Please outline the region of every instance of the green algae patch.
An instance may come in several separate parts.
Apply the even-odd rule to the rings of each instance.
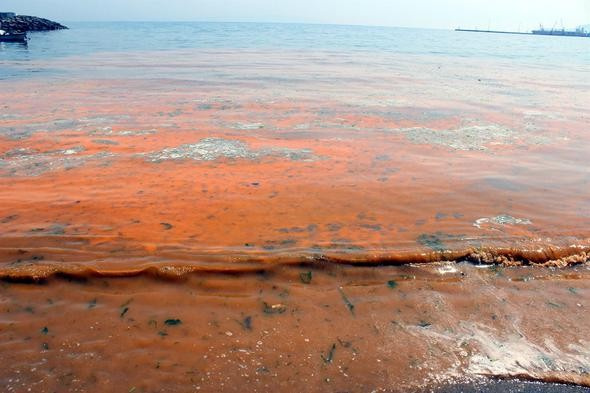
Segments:
[[[309,284],[311,283],[313,274],[312,271],[307,271],[309,272],[300,273],[299,277],[300,277],[301,282],[304,284]]]
[[[387,283],[387,287],[391,289],[395,289],[398,285],[398,283],[394,280],[389,280]]]

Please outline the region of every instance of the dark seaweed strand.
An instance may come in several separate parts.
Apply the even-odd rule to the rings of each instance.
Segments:
[[[344,292],[340,286],[338,289],[344,302],[349,311],[354,315],[354,312],[355,306],[348,298]]]

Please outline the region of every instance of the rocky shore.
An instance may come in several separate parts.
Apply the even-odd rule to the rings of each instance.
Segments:
[[[8,31],[20,32],[41,31],[46,31],[66,29],[69,28],[65,26],[47,19],[31,16],[17,15],[7,18],[1,19],[2,29]]]

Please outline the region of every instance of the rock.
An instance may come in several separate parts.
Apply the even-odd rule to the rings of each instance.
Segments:
[[[11,32],[46,31],[68,29],[67,27],[55,22],[45,19],[32,16],[18,15],[12,17],[1,19],[2,29]]]

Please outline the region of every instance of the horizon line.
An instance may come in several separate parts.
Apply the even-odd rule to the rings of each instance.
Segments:
[[[322,22],[304,22],[270,21],[250,21],[228,20],[122,20],[108,20],[61,20],[60,23],[209,23],[213,24],[217,23],[222,24],[262,24],[295,25],[331,26],[354,27],[381,28],[415,29],[430,30],[454,31],[458,28],[462,28],[461,24],[455,27],[425,27],[411,26],[367,24],[336,23]]]

